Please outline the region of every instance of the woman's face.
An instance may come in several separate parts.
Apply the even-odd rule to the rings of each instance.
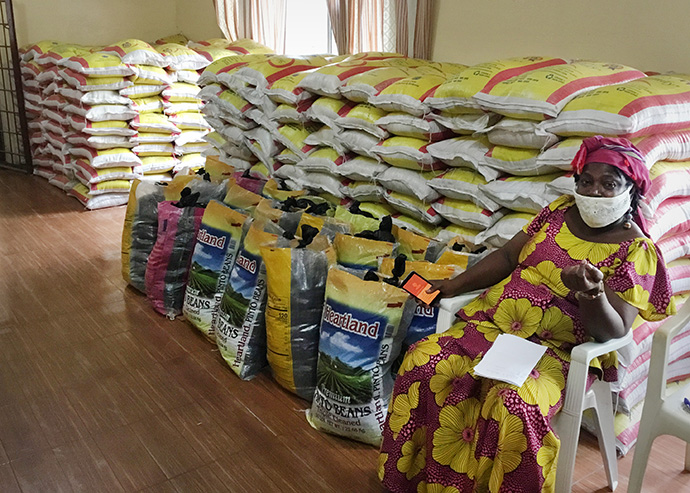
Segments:
[[[624,177],[615,167],[604,163],[588,163],[584,168],[576,184],[576,192],[581,195],[597,197],[612,197],[620,194],[627,189],[628,186]]]

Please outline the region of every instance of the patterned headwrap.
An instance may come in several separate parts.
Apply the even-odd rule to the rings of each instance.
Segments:
[[[616,167],[633,181],[642,196],[649,190],[651,183],[649,173],[644,158],[638,149],[628,140],[624,138],[611,138],[599,136],[585,138],[571,165],[576,174],[581,174],[585,165],[591,163],[603,163]],[[649,231],[645,220],[639,209],[633,212],[633,219],[638,225],[644,234],[649,237]]]
[[[628,140],[624,138],[611,138],[599,136],[585,138],[571,164],[572,168],[577,174],[581,174],[585,165],[594,162],[608,164],[619,169],[635,183],[641,195],[645,195],[651,185],[649,174],[644,158],[638,149]]]

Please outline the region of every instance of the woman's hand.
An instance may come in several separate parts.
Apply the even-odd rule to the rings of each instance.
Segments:
[[[444,298],[448,298],[456,296],[459,292],[459,287],[457,284],[457,282],[452,279],[447,279],[443,280],[428,281],[432,285],[425,291],[428,293],[432,293],[438,290],[440,293],[437,299]]]
[[[603,273],[596,267],[586,260],[584,260],[577,265],[565,267],[561,273],[561,279],[566,287],[571,290],[577,292],[590,292],[596,290],[600,290],[603,279]]]
[[[620,297],[615,295],[607,295],[602,272],[585,259],[581,263],[562,269],[561,278],[565,286],[575,292],[575,296],[580,306],[580,315],[583,326],[587,334],[599,342],[605,342],[613,338],[618,338],[623,336],[627,333],[639,311]],[[583,298],[579,293],[585,294]]]

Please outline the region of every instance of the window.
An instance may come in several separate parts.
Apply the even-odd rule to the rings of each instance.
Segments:
[[[325,0],[286,0],[286,35],[285,54],[292,55],[337,54],[337,49],[333,36],[328,14],[327,4]]]

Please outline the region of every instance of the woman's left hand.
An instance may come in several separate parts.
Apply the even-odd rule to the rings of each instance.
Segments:
[[[584,260],[578,264],[564,268],[561,273],[561,279],[566,287],[572,291],[581,292],[587,292],[592,291],[600,287],[600,284],[603,280],[603,273],[596,267],[586,260]]]

